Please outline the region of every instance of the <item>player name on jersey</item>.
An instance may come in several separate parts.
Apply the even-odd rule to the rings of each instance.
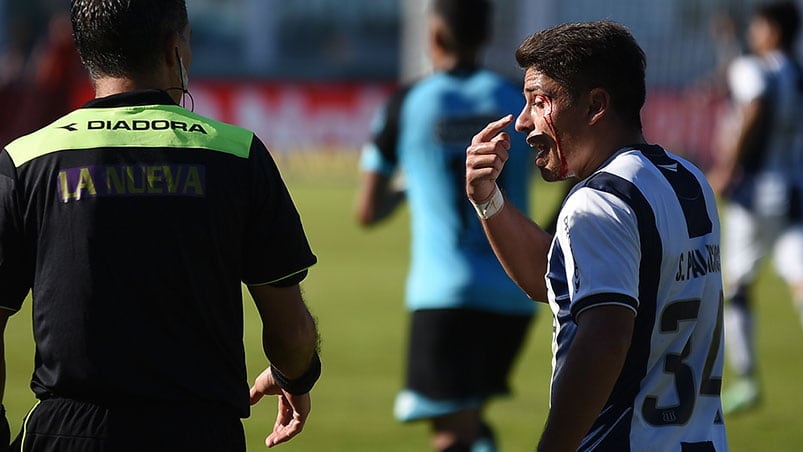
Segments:
[[[678,271],[675,278],[676,281],[683,281],[693,279],[711,273],[717,273],[721,272],[721,264],[720,249],[719,245],[706,245],[705,248],[691,250],[681,253],[678,258]]]
[[[58,198],[65,203],[92,197],[125,196],[180,196],[203,197],[206,192],[206,168],[199,164],[157,164],[146,165],[87,166],[64,169],[58,173]]]

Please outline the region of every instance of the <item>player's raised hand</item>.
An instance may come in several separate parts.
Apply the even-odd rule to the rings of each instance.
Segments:
[[[468,198],[475,203],[481,203],[487,201],[493,194],[496,186],[496,182],[509,155],[510,143],[510,135],[502,130],[514,121],[513,115],[506,115],[505,117],[490,123],[482,130],[473,137],[471,144],[466,151],[466,190]]]
[[[269,367],[259,375],[250,391],[250,402],[253,406],[265,395],[278,395],[278,410],[272,433],[267,437],[265,443],[269,448],[290,440],[302,431],[311,409],[311,402],[309,393],[301,395],[295,395],[282,390],[277,384]]]

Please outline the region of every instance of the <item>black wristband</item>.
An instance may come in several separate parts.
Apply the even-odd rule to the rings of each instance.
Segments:
[[[302,395],[308,393],[312,388],[319,378],[321,374],[321,362],[316,351],[313,356],[310,366],[304,374],[297,378],[292,380],[283,375],[277,368],[271,365],[271,370],[274,380],[281,389],[294,395]]]

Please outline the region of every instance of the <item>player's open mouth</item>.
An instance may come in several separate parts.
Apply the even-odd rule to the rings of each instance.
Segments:
[[[538,166],[542,166],[546,165],[546,160],[549,152],[549,148],[543,144],[532,144],[530,147],[537,151],[535,159],[535,164]]]

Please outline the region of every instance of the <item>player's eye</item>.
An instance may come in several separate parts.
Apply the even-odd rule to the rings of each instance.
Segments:
[[[531,109],[536,110],[541,110],[544,108],[545,104],[544,100],[542,96],[533,96],[530,103]]]
[[[551,100],[547,97],[543,95],[538,95],[534,97],[533,106],[540,110],[543,110],[543,115],[549,115],[552,109],[552,105]]]

